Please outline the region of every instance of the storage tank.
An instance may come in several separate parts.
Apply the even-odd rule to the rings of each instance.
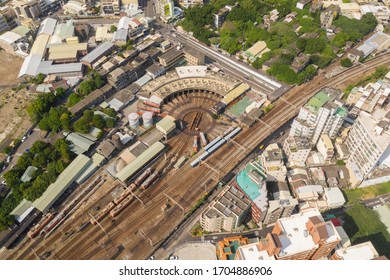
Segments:
[[[131,113],[128,115],[129,125],[132,128],[137,128],[139,125],[139,115],[136,113]]]
[[[112,142],[114,146],[120,150],[123,148],[123,144],[122,143],[119,135],[118,134],[114,134],[112,137]]]
[[[149,112],[145,112],[142,116],[143,120],[143,124],[145,128],[148,128],[152,126],[153,124],[153,113],[148,111]]]

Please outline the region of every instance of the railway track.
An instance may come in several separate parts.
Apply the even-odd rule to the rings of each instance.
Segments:
[[[136,259],[142,259],[147,257],[152,248],[148,242],[134,231],[135,228],[142,228],[156,245],[173,230],[182,218],[182,211],[173,207],[169,213],[161,214],[160,206],[166,199],[161,190],[173,194],[179,198],[184,198],[191,206],[201,197],[204,190],[202,183],[219,176],[230,170],[239,162],[244,159],[249,152],[287,121],[294,117],[302,105],[316,92],[324,86],[334,86],[351,78],[363,72],[373,71],[378,65],[390,65],[390,54],[372,59],[364,65],[349,69],[341,75],[328,79],[318,76],[310,83],[294,88],[284,97],[286,101],[279,99],[275,104],[275,108],[268,113],[264,118],[253,127],[240,133],[234,140],[246,148],[246,152],[239,149],[232,149],[233,144],[226,145],[210,157],[207,161],[222,173],[218,175],[204,165],[192,169],[187,165],[178,171],[175,176],[161,181],[155,186],[151,187],[144,195],[153,195],[150,205],[144,209],[138,202],[134,202],[122,213],[118,217],[113,224],[109,219],[103,220],[103,225],[109,233],[113,245],[117,246],[123,239],[130,238],[126,244],[124,254],[133,251],[129,258]],[[63,245],[64,248],[56,249],[55,256],[62,259],[82,259],[89,257],[101,258],[105,251],[96,244],[105,235],[100,230],[89,227],[75,238]],[[58,233],[48,238],[47,242],[56,242],[60,235]],[[41,254],[45,252],[42,244],[37,244],[36,253]],[[35,258],[31,250],[22,256],[28,258]]]

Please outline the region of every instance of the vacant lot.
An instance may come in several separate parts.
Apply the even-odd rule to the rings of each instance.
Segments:
[[[345,194],[348,200],[348,203],[353,203],[359,200],[363,200],[373,198],[379,195],[390,193],[390,182],[386,182],[388,183],[384,183],[364,188],[353,189],[349,190],[345,190]]]
[[[366,207],[360,203],[356,203],[351,207],[347,209],[343,218],[344,222],[343,227],[350,238],[352,244],[357,244],[368,241],[371,241],[376,249],[380,255],[385,255],[390,259],[390,235],[387,230],[386,226],[381,222],[379,215],[376,211]]]
[[[18,83],[17,79],[20,68],[24,60],[20,58],[9,54],[2,50],[0,52],[0,86],[11,85],[17,85]]]

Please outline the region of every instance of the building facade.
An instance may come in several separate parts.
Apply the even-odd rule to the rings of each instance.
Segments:
[[[307,138],[303,137],[288,137],[284,142],[283,146],[283,150],[286,155],[288,159],[288,161],[292,161],[305,163],[309,155],[311,150],[311,146],[309,141]]]
[[[337,92],[332,90],[326,91],[323,90],[319,92],[302,107],[298,115],[293,122],[289,135],[294,136],[307,137],[310,141],[312,145],[315,145],[322,134],[327,134],[331,139],[335,139],[347,115],[347,110],[339,101],[335,100]]]
[[[202,227],[205,231],[213,232],[230,231],[234,229],[239,227],[248,215],[250,210],[251,201],[247,198],[233,186],[228,186],[200,215],[200,223]]]
[[[390,133],[389,129],[390,113],[385,110],[378,109],[372,114],[362,111],[361,111],[359,116],[356,120],[351,129],[345,142],[350,154],[347,164],[348,168],[351,164],[357,166],[363,178],[369,178],[372,172],[378,167],[390,167]]]
[[[335,227],[330,221],[325,222],[320,213],[317,209],[311,208],[303,212],[291,216],[291,217],[279,219],[273,228],[271,233],[268,233],[264,243],[261,243],[263,247],[261,249],[267,250],[269,256],[273,255],[277,260],[317,260],[328,256],[339,243],[341,239]]]

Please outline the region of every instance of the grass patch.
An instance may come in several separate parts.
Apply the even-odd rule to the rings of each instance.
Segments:
[[[344,222],[343,227],[350,239],[353,245],[358,244],[369,241],[371,241],[376,249],[380,255],[384,255],[390,259],[390,235],[387,230],[386,226],[381,222],[379,215],[376,211],[366,207],[363,204],[357,203],[347,210],[344,216]]]
[[[357,200],[361,200],[373,198],[379,195],[390,193],[390,182],[385,182],[387,183],[384,183],[368,187],[346,190],[344,192],[347,198],[348,203],[353,203],[359,201]]]

